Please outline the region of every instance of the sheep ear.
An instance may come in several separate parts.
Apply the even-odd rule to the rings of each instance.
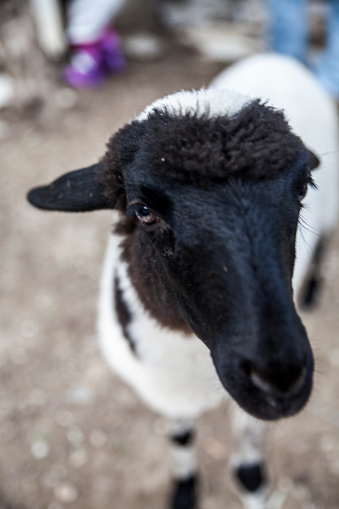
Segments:
[[[308,165],[311,170],[313,170],[317,168],[320,164],[320,160],[319,159],[311,150],[307,149],[308,153]]]
[[[48,210],[75,212],[93,211],[93,210],[114,208],[114,204],[110,203],[104,194],[104,185],[98,180],[97,176],[101,166],[100,163],[86,168],[70,172],[62,176],[50,184],[45,186],[35,188],[30,191],[27,196],[28,201],[34,206],[41,209]]]

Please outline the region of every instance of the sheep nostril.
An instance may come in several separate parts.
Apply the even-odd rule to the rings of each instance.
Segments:
[[[304,364],[297,375],[286,377],[286,375],[280,377],[277,372],[272,377],[265,376],[262,374],[252,366],[249,370],[248,366],[246,370],[249,374],[248,375],[253,385],[267,394],[279,396],[291,396],[298,393],[305,383],[306,375],[306,368]]]
[[[256,371],[252,369],[250,373],[250,379],[254,386],[255,386],[264,392],[271,394],[272,392],[272,384],[266,380]]]
[[[295,380],[290,387],[289,392],[290,394],[294,394],[298,393],[304,384],[306,378],[306,374],[307,374],[305,365],[303,365],[299,375]]]
[[[249,377],[250,377],[252,369],[251,364],[249,361],[245,360],[241,363],[241,368],[246,376]]]

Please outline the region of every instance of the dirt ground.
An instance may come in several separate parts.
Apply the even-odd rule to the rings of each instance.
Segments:
[[[1,508],[24,509],[164,509],[169,489],[169,463],[165,436],[166,422],[143,406],[132,392],[109,371],[98,350],[95,327],[99,275],[110,225],[110,213],[106,211],[83,215],[68,215],[38,212],[25,203],[25,193],[30,187],[48,181],[66,171],[91,164],[102,155],[108,137],[136,113],[157,97],[182,88],[200,87],[216,74],[220,67],[203,61],[185,50],[174,50],[160,60],[146,64],[131,62],[125,74],[108,80],[101,90],[78,92],[76,106],[70,110],[58,110],[47,126],[32,117],[15,121],[7,138],[0,143],[0,237],[1,241],[0,294],[0,490],[2,494]],[[306,409],[296,417],[270,425],[269,470],[272,486],[270,509],[339,509],[339,230],[329,245],[328,257],[324,269],[325,283],[319,304],[315,311],[303,316],[313,345],[316,359],[315,385],[312,398]],[[201,509],[240,509],[233,481],[228,473],[227,464],[232,443],[225,406],[202,417],[199,422],[198,440],[201,469]]]

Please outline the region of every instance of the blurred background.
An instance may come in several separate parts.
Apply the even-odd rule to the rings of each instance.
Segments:
[[[205,86],[222,68],[251,53],[273,50],[291,54],[309,65],[333,96],[339,99],[339,47],[338,2],[239,0],[148,0],[102,1],[10,0],[0,2],[0,303],[0,509],[163,509],[169,490],[169,460],[166,440],[167,422],[144,407],[127,387],[109,371],[101,357],[96,340],[96,306],[101,265],[111,221],[109,212],[77,215],[38,212],[28,205],[24,197],[29,187],[48,182],[66,171],[93,164],[103,154],[108,137],[156,98],[181,89]],[[315,388],[309,405],[299,416],[271,425],[269,472],[272,483],[269,509],[339,509],[339,234],[328,240],[328,252],[323,268],[323,285],[317,308],[303,315],[316,356]],[[227,463],[232,446],[226,405],[199,420],[198,442],[201,471],[201,509],[240,509],[234,482],[228,472]]]

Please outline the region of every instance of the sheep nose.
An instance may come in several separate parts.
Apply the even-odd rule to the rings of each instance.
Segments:
[[[246,375],[254,386],[269,395],[279,397],[288,397],[299,393],[305,383],[307,372],[305,362],[299,363],[293,366],[283,366],[282,368],[276,367],[276,369],[264,370],[260,369],[250,362],[246,361],[244,364],[244,370]]]

